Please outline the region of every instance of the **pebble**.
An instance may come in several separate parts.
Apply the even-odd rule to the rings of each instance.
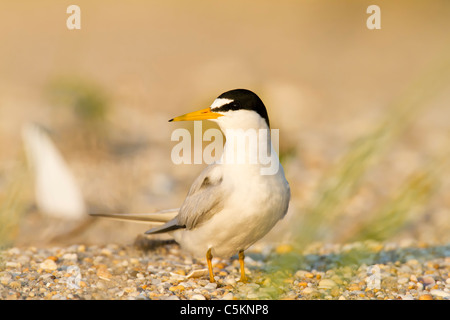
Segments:
[[[217,288],[217,283],[209,283],[203,287],[207,290],[213,290]]]
[[[450,293],[443,291],[444,290],[432,289],[434,290],[430,290],[430,294],[434,296],[438,296],[446,299],[449,298],[450,298]]]
[[[5,264],[7,268],[14,268],[19,269],[21,267],[20,263],[16,262],[7,261],[9,262],[5,262],[7,263]]]
[[[7,273],[8,274],[3,274],[0,278],[0,282],[2,285],[6,285],[10,282],[12,278],[11,274]]]
[[[248,294],[247,295],[247,299],[258,299],[260,297],[259,294],[255,293],[250,293]]]
[[[53,259],[46,259],[40,264],[40,268],[48,271],[52,271],[57,269],[57,265]]]
[[[250,282],[245,284],[238,281],[240,274],[239,262],[237,258],[213,261],[216,283],[209,283],[208,270],[203,261],[192,259],[175,244],[167,244],[148,253],[132,247],[116,245],[98,246],[78,245],[50,248],[13,248],[0,252],[3,262],[0,266],[0,300],[13,299],[122,299],[155,300],[274,299],[333,299],[346,300],[369,299],[389,299],[450,300],[450,258],[445,255],[450,252],[449,246],[441,248],[430,244],[419,248],[402,247],[394,243],[388,245],[372,244],[369,248],[377,248],[361,261],[356,259],[348,263],[343,263],[341,254],[355,249],[362,250],[363,243],[345,245],[309,246],[307,255],[300,259],[294,273],[274,269],[272,262],[283,258],[288,250],[264,249],[265,255],[253,255],[245,261]]]
[[[104,280],[105,280],[109,281],[112,277],[111,273],[105,268],[99,268],[96,273],[98,277]]]
[[[337,284],[335,281],[334,281],[330,279],[323,279],[319,281],[318,288],[325,289],[330,289],[338,285]]]
[[[199,278],[208,275],[208,270],[206,267],[205,269],[197,270],[195,270],[188,274],[187,276],[188,280],[190,278]]]
[[[78,257],[79,256],[75,253],[67,253],[62,256],[63,261],[64,260],[75,261],[77,261]]]
[[[227,276],[224,280],[224,284],[232,286],[235,286],[236,284],[236,280],[235,278],[231,276]]]
[[[234,295],[230,292],[229,292],[223,296],[222,299],[225,300],[232,300],[234,299]]]
[[[181,285],[176,285],[178,286],[173,286],[169,288],[169,290],[174,292],[178,291],[179,292],[185,290],[185,287]]]
[[[400,284],[405,284],[409,282],[409,278],[405,277],[401,277],[396,281]]]
[[[435,285],[435,281],[434,278],[428,275],[422,277],[420,277],[419,280],[424,286],[425,287],[431,287]]]
[[[315,289],[311,287],[308,287],[302,290],[303,295],[304,294],[310,294],[316,291]]]
[[[305,278],[307,273],[308,273],[307,271],[303,270],[298,270],[294,275],[294,277],[299,278]]]

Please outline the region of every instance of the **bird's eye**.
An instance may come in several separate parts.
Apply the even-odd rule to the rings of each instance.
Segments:
[[[231,109],[235,110],[239,110],[240,109],[240,105],[239,102],[233,102],[232,107],[231,105]]]

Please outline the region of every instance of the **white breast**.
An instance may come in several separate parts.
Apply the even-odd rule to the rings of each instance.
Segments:
[[[174,232],[173,237],[187,250],[199,257],[203,257],[211,247],[213,256],[227,258],[241,250],[245,250],[269,232],[273,227],[286,213],[290,197],[289,186],[285,179],[282,167],[276,175],[268,176],[256,174],[251,170],[260,170],[256,167],[248,168],[244,166],[224,166],[224,184],[226,188],[233,188],[233,192],[221,212],[216,213],[212,218],[197,228],[190,230],[181,230]]]

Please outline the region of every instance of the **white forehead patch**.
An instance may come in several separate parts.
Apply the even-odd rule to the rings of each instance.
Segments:
[[[223,98],[218,98],[212,103],[213,104],[209,107],[213,110],[229,103],[233,102],[235,100]]]

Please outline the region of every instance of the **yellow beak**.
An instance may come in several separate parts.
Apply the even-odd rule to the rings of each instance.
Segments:
[[[224,116],[221,114],[212,112],[210,107],[204,109],[185,114],[174,118],[170,120],[169,121],[169,122],[176,121],[186,121],[199,120],[212,119],[216,119],[219,117]]]

